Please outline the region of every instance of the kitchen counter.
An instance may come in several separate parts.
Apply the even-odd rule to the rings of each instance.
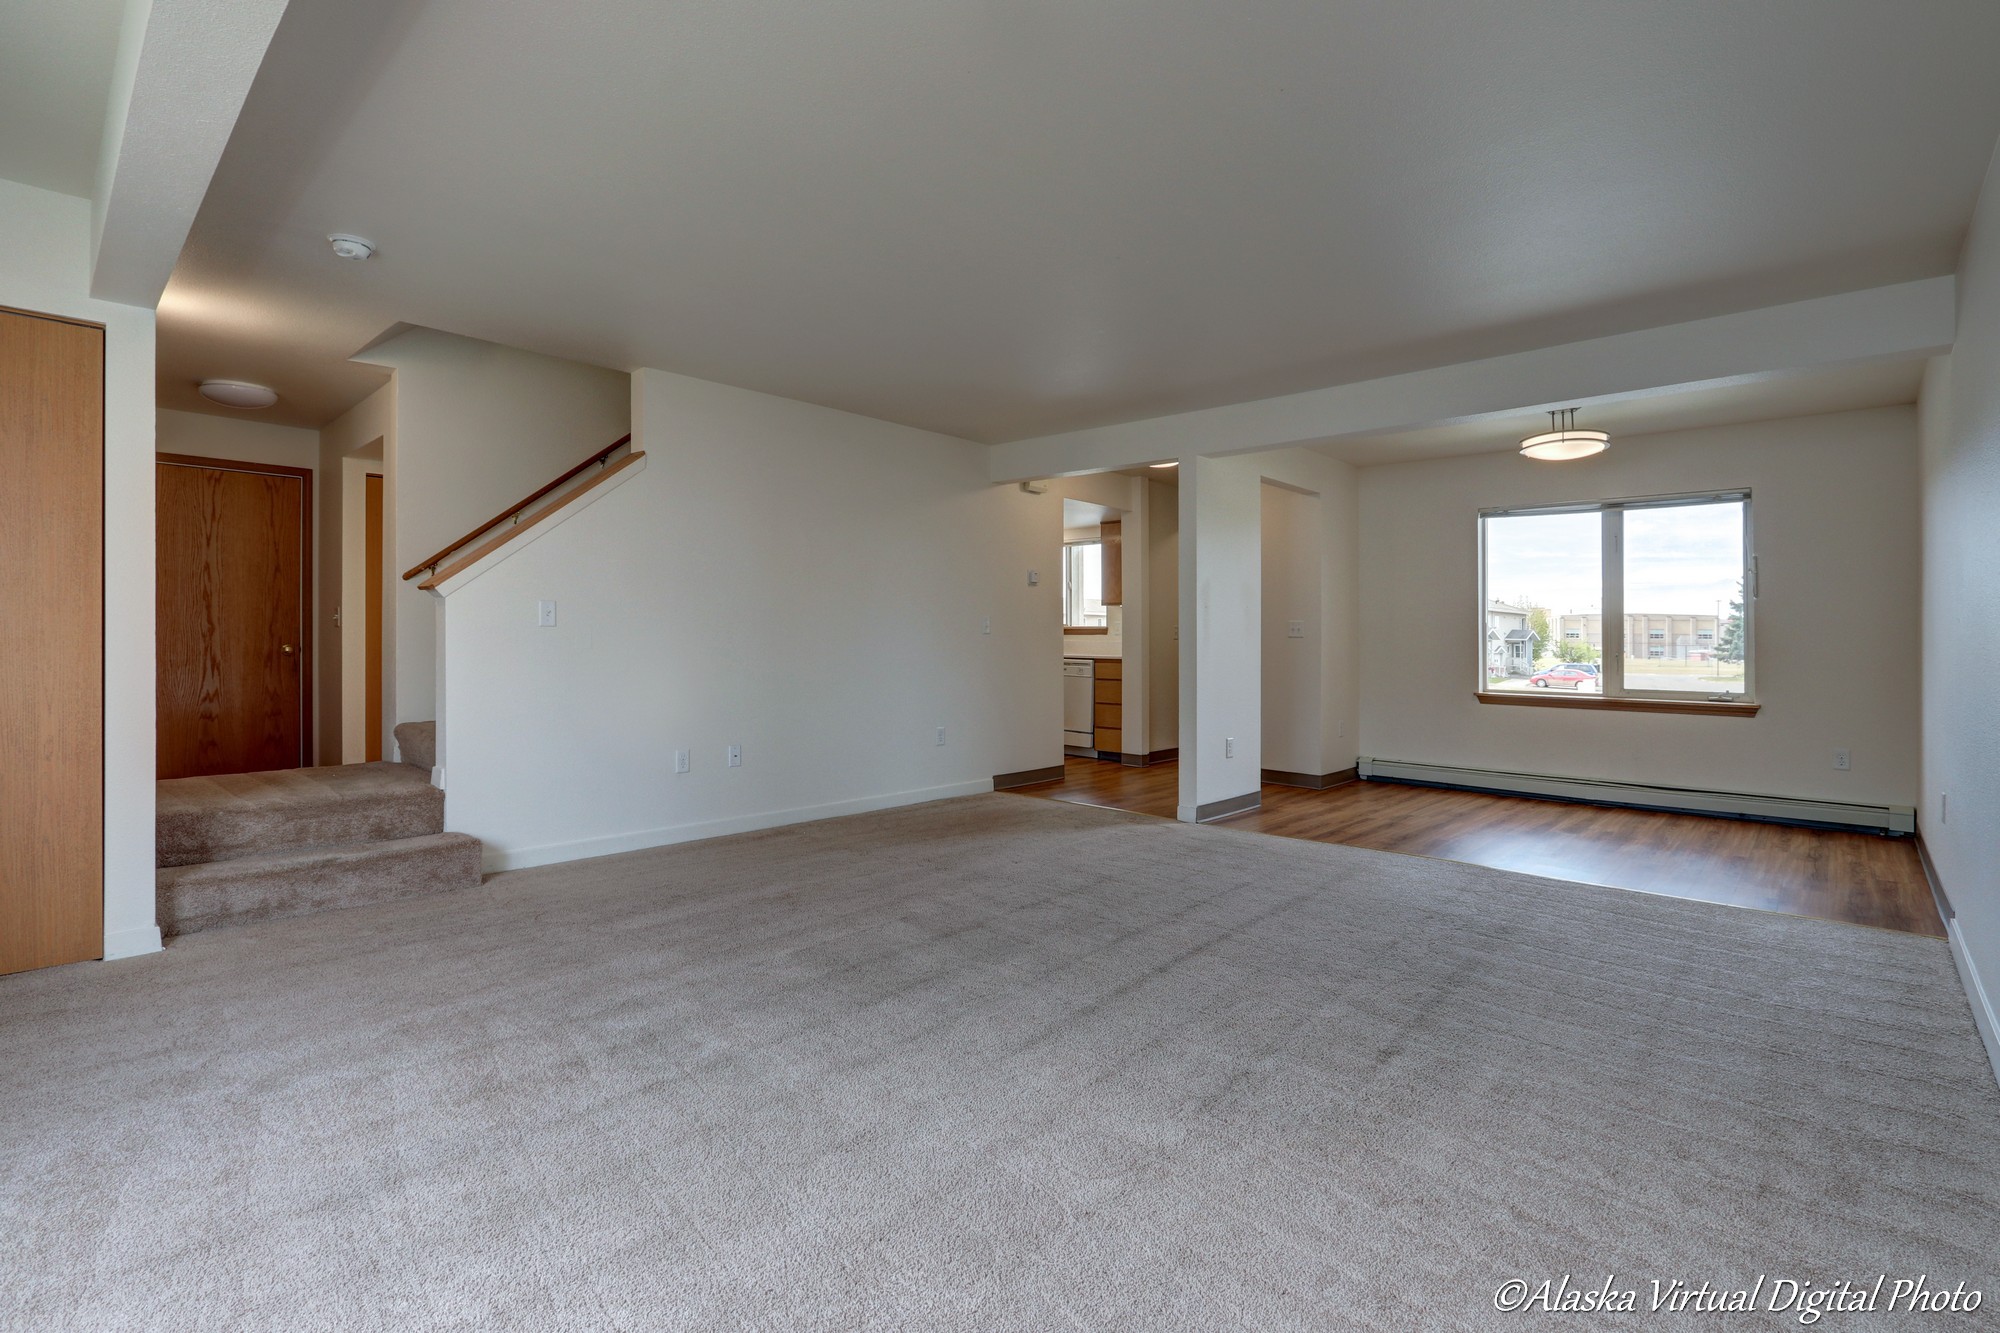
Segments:
[[[1064,649],[1062,656],[1067,659],[1084,659],[1097,661],[1106,660],[1122,660],[1122,649],[1097,651]]]

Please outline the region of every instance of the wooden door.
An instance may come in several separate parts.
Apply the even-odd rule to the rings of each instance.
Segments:
[[[310,471],[160,454],[157,470],[158,775],[162,778],[294,768],[309,764],[309,669]]]
[[[103,329],[57,319],[0,311],[0,627],[0,873],[0,974],[103,956]]]
[[[368,762],[379,762],[383,756],[383,520],[383,476],[368,473],[365,477],[365,613],[365,700],[366,732],[365,757]]]

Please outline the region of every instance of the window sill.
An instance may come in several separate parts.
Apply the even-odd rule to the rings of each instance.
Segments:
[[[1720,702],[1703,699],[1676,700],[1645,698],[1607,697],[1595,695],[1555,694],[1551,692],[1524,694],[1480,691],[1474,696],[1481,704],[1604,711],[1745,717],[1756,717],[1761,706],[1754,702]]]

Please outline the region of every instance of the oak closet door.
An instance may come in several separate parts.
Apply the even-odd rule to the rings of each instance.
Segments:
[[[302,767],[308,762],[306,562],[309,473],[163,455],[157,467],[158,774],[162,779]]]
[[[101,957],[103,939],[103,473],[104,332],[100,327],[0,310],[0,974]]]

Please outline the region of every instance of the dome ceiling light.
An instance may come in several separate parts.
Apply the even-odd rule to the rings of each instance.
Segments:
[[[1547,461],[1565,461],[1583,458],[1603,452],[1608,448],[1609,436],[1606,432],[1576,429],[1574,421],[1577,408],[1550,411],[1550,430],[1521,440],[1519,451],[1525,457]]]
[[[328,236],[328,241],[335,255],[346,260],[363,261],[369,259],[375,252],[374,244],[364,238],[350,234],[336,233]]]
[[[200,382],[199,391],[206,398],[229,407],[245,410],[268,408],[277,402],[278,396],[270,387],[242,381],[211,379]]]

